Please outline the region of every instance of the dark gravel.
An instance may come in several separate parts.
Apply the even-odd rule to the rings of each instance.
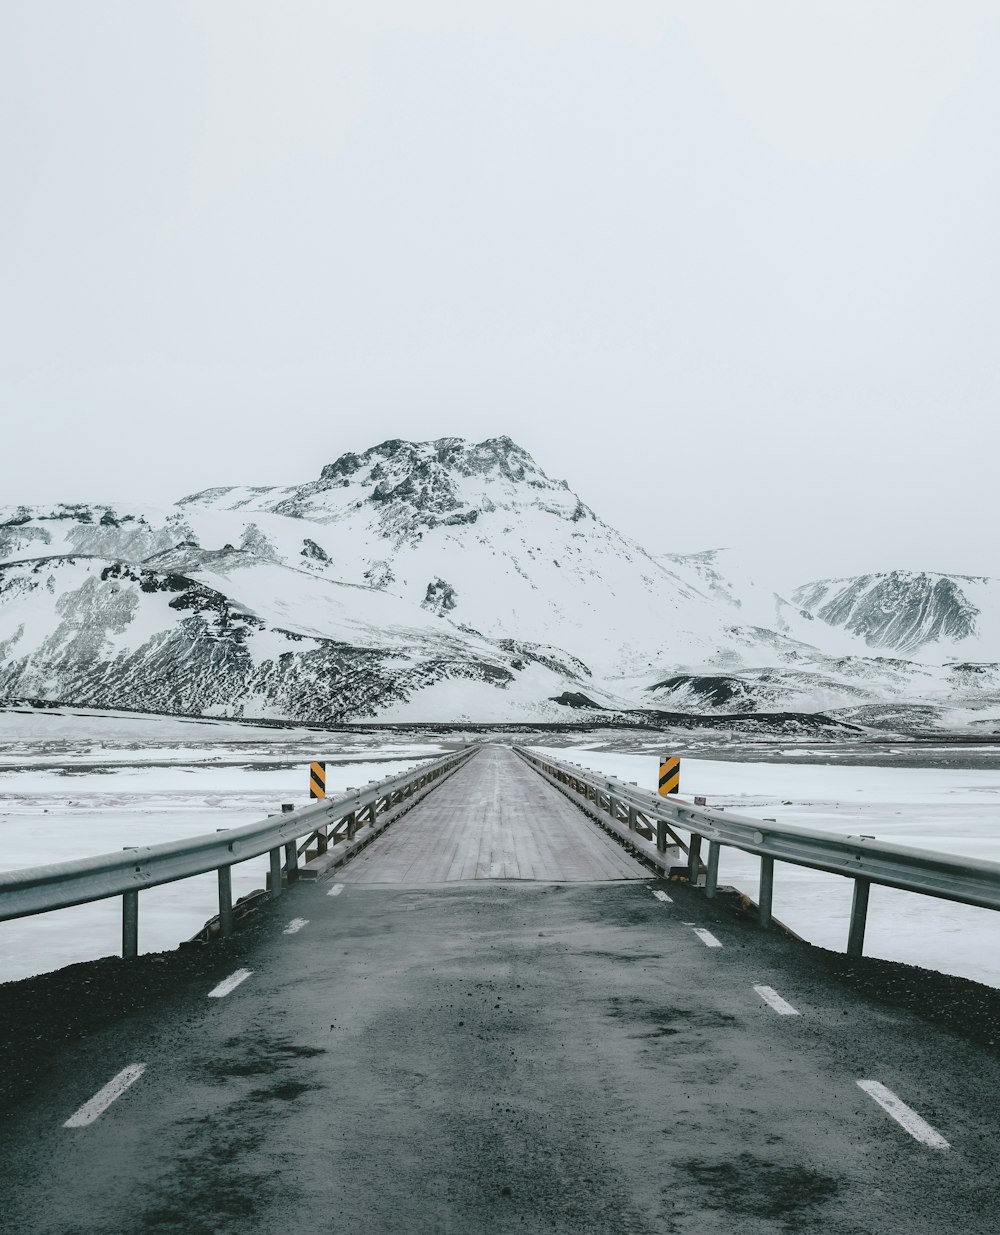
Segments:
[[[908,1011],[929,1023],[949,1031],[965,1041],[988,1049],[1000,1056],[1000,990],[968,979],[898,962],[863,956],[855,959],[796,938],[787,940],[791,946],[789,955],[815,975],[828,977],[852,991],[856,996],[875,1004]],[[719,915],[744,921],[749,932],[756,932],[756,908],[738,891],[720,889],[715,905]],[[686,894],[697,908],[704,912],[706,904],[702,896],[682,881],[671,881],[671,894]]]
[[[144,955],[128,962],[115,955],[14,982],[0,984],[0,1122],[19,1105],[46,1076],[55,1054],[64,1046],[79,1043],[111,1027],[137,1028],[157,1019],[159,1012],[173,1006],[188,988],[203,996],[205,986],[221,979],[255,949],[262,931],[266,931],[274,906],[267,905],[243,921],[233,939],[205,944],[188,944],[168,952]]]

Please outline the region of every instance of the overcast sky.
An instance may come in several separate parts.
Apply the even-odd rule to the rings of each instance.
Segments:
[[[1000,25],[996,3],[766,0],[641,3],[637,0],[159,1],[8,0],[0,13],[0,415],[0,503],[83,499],[170,500],[212,484],[304,482],[341,453],[393,438],[512,436],[607,519],[657,552],[736,544],[781,557],[799,578],[896,566],[1000,574],[996,511],[1000,377]]]

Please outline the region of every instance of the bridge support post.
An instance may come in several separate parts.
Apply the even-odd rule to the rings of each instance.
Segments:
[[[717,890],[719,863],[721,847],[720,842],[710,841],[709,846],[709,852],[705,892],[706,898],[714,898]]]
[[[280,846],[269,851],[270,867],[270,890],[272,897],[276,897],[280,895],[282,891],[282,871],[281,850]]]
[[[759,924],[764,929],[770,929],[772,918],[773,880],[774,858],[769,856],[761,856],[760,865],[760,875],[758,905]]]
[[[690,836],[688,874],[689,881],[692,885],[696,885],[698,880],[700,863],[701,844],[702,838],[700,834],[692,832]]]
[[[132,959],[138,956],[138,890],[126,891],[122,896],[123,906],[122,933],[122,956],[126,959]]]
[[[854,879],[854,888],[847,950],[847,954],[853,956],[859,956],[863,954],[863,950],[870,888],[870,881],[860,877]]]

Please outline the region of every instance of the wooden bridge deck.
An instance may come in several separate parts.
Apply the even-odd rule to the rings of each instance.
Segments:
[[[473,759],[344,867],[337,877],[344,882],[418,885],[485,879],[566,882],[635,879],[648,879],[650,873],[508,749],[490,745],[479,752]]]

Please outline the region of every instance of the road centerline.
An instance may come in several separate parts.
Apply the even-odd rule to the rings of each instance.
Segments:
[[[706,947],[713,948],[722,948],[722,943],[716,936],[706,929],[702,928],[695,928],[694,933],[703,943]]]
[[[309,920],[302,918],[295,918],[290,921],[283,931],[284,935],[292,935],[298,933],[307,925]]]

